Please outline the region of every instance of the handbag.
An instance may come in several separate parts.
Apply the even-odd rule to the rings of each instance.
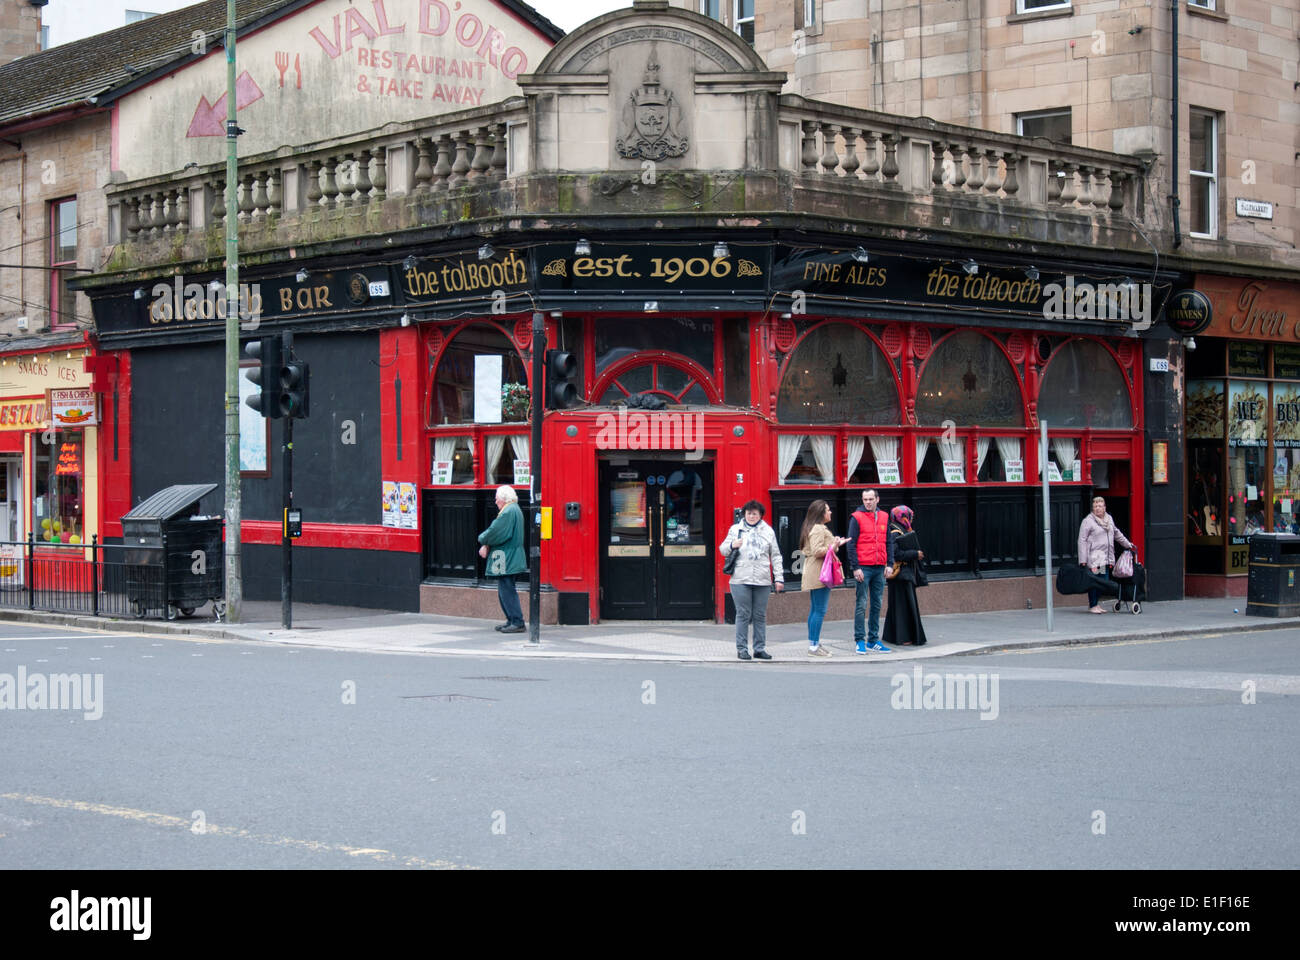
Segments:
[[[844,582],[843,571],[834,550],[827,549],[819,578],[821,583],[829,587],[838,586]]]
[[[728,576],[733,575],[736,567],[739,556],[739,549],[733,547],[725,559],[722,570]],[[728,534],[728,541],[734,539],[729,529]]]
[[[1113,570],[1114,576],[1125,579],[1133,578],[1134,572],[1134,554],[1130,551],[1125,549],[1116,560]]]

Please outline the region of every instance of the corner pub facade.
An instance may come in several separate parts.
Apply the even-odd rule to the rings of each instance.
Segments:
[[[784,553],[789,595],[772,599],[772,621],[800,620],[798,533],[810,501],[828,499],[841,535],[864,487],[876,487],[885,506],[911,505],[933,576],[926,611],[1020,608],[1044,602],[1041,470],[1049,472],[1054,562],[1073,561],[1079,521],[1098,492],[1152,568],[1152,598],[1182,596],[1181,400],[1167,378],[1143,380],[1151,358],[1181,369],[1179,338],[1160,319],[1162,302],[1182,278],[1154,268],[1139,230],[1150,202],[1141,161],[1121,155],[825,104],[779,93],[786,77],[769,71],[748,44],[713,20],[654,1],[597,18],[559,41],[518,85],[523,96],[284,155],[241,158],[241,243],[259,337],[290,329],[312,372],[310,418],[295,425],[295,500],[305,519],[294,562],[296,599],[484,617],[498,615],[474,536],[491,521],[495,486],[512,482],[528,506],[533,314],[542,314],[547,346],[575,356],[578,403],[544,414],[540,506],[550,508],[550,537],[542,530],[543,622],[727,619],[732,609],[716,546],[745,500],[763,501]],[[186,288],[153,291],[181,271],[201,290],[222,268],[198,225],[181,237],[157,196],[220,177],[220,170],[110,186],[124,213],[123,246],[105,271],[82,283],[94,302],[102,350],[123,352],[132,392],[132,496],[220,475],[221,323],[200,305],[186,311]],[[250,424],[259,448],[243,483],[245,596],[278,595],[279,422]],[[1152,497],[1151,438],[1168,438],[1167,483]],[[164,399],[177,381],[213,401],[202,411]],[[851,617],[852,589],[835,591],[830,617]],[[288,210],[288,172],[301,176],[303,205]],[[1042,420],[1051,438],[1045,462],[1037,441]],[[1180,500],[1164,518],[1163,491]]]

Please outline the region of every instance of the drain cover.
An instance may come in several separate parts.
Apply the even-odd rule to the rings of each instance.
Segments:
[[[496,698],[490,698],[456,694],[433,694],[429,695],[408,695],[400,697],[403,699],[421,699],[448,702],[496,702]]]

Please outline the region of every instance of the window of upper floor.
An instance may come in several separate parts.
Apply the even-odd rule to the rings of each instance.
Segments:
[[[75,325],[75,294],[67,288],[67,282],[76,274],[78,242],[77,201],[74,197],[51,202],[49,209],[49,312],[51,328],[69,328]]]
[[[1070,107],[1038,111],[1016,114],[1016,133],[1022,136],[1033,137],[1041,137],[1054,142],[1068,144],[1072,143],[1072,114]]]
[[[1047,10],[1063,10],[1071,7],[1071,0],[1017,0],[1016,7],[1016,13],[1032,13]]]
[[[1189,111],[1189,159],[1190,201],[1188,211],[1190,234],[1194,237],[1212,239],[1217,237],[1219,198],[1217,179],[1220,125],[1220,116],[1213,112],[1191,107]]]
[[[755,0],[733,0],[733,26],[736,32],[746,41],[753,45],[755,38]]]

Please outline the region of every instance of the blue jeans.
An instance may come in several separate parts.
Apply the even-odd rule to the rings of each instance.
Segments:
[[[810,609],[807,623],[808,627],[808,636],[810,647],[819,643],[821,629],[828,606],[831,591],[829,587],[823,587],[809,591],[810,601]]]
[[[514,575],[497,577],[499,599],[500,605],[509,625],[524,625],[524,619],[516,588]]]
[[[885,587],[884,566],[861,566],[864,578],[856,583],[856,603],[854,621],[854,642],[876,642],[879,638],[879,620]],[[867,610],[868,598],[870,602],[870,613],[869,624],[864,628],[864,616]]]

